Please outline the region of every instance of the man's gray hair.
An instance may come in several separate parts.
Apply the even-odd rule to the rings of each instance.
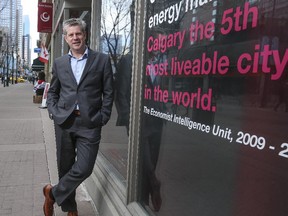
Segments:
[[[71,18],[69,19],[64,21],[63,24],[63,34],[66,35],[67,33],[67,28],[73,26],[80,26],[82,32],[85,32],[86,26],[86,25],[85,21],[79,18]]]

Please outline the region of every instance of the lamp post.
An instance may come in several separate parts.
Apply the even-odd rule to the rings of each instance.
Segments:
[[[14,83],[14,45],[12,45],[11,49],[12,47],[12,62],[11,73],[12,81],[11,81],[13,85]]]
[[[2,48],[1,51],[1,61],[0,59],[1,63],[0,61],[1,75],[1,83],[4,84],[5,83],[4,80],[5,74],[4,73],[5,69],[4,71],[5,67],[5,52]]]
[[[9,85],[9,59],[8,44],[8,36],[7,38],[7,43],[6,58],[6,81],[5,79],[6,83],[6,87],[10,86]]]
[[[16,63],[16,70],[15,83],[16,85],[18,83],[17,79],[18,77],[18,73],[19,65],[19,61],[18,48],[17,50]]]

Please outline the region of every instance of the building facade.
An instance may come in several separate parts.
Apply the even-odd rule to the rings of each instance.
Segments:
[[[284,0],[243,0],[237,1],[215,0],[148,0],[140,1],[84,0],[80,2],[76,0],[49,1],[54,4],[53,32],[49,34],[41,34],[41,40],[50,52],[50,60],[46,68],[46,75],[48,82],[51,77],[51,66],[55,58],[68,52],[62,33],[62,20],[73,17],[81,17],[87,22],[88,46],[95,50],[101,51],[103,38],[107,39],[104,47],[109,51],[114,70],[115,84],[115,101],[111,120],[103,129],[99,153],[92,176],[84,182],[99,214],[108,216],[141,215],[173,216],[178,215],[255,216],[288,215],[287,196],[288,176],[288,138],[287,134],[288,116],[288,19],[287,13],[288,3]],[[121,53],[117,48],[115,38],[108,35],[121,35]],[[113,43],[107,48],[111,38]]]
[[[0,28],[2,32],[1,58],[1,73],[3,77],[5,72],[6,73],[6,77],[11,76],[16,76],[16,71],[18,71],[18,61],[22,55],[22,38],[23,34],[22,23],[22,8],[20,0],[5,0],[0,2]]]
[[[22,45],[21,49],[22,53],[22,61],[23,65],[30,66],[31,64],[31,44],[30,27],[30,22],[28,14],[27,16],[26,14],[23,18],[24,21],[22,27],[23,31],[22,38]]]
[[[30,38],[31,40],[30,34],[27,34],[22,36],[23,37],[22,42],[22,64],[27,67],[29,67],[31,64],[31,42]]]
[[[23,33],[22,22],[22,10],[21,1],[19,0],[6,0],[0,2],[0,11],[1,9],[0,16],[0,26],[2,29],[6,29],[6,38],[8,35],[9,41],[9,46],[15,45],[13,46],[16,47],[16,46],[20,49],[22,46],[22,37]]]

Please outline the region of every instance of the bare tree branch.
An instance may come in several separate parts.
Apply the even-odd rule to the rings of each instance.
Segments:
[[[104,11],[102,18],[101,33],[102,31],[102,38],[107,46],[110,55],[112,60],[112,62],[115,67],[117,73],[117,64],[125,54],[126,54],[130,51],[131,35],[131,23],[130,14],[131,12],[130,7],[133,0],[107,0],[108,4],[106,6],[106,11]]]
[[[0,9],[0,13],[7,7],[8,1],[9,0],[5,0],[7,1],[3,2],[1,6],[2,6]]]

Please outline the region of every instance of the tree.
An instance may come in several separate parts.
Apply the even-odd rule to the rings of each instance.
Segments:
[[[133,27],[132,23],[134,19],[133,15],[134,9],[134,0],[121,0],[123,1],[115,0],[106,0],[106,4],[104,4],[102,16],[102,20],[101,27],[103,51],[109,53],[112,59],[112,63],[117,71],[117,66],[122,57],[127,54],[131,52],[132,35]]]

